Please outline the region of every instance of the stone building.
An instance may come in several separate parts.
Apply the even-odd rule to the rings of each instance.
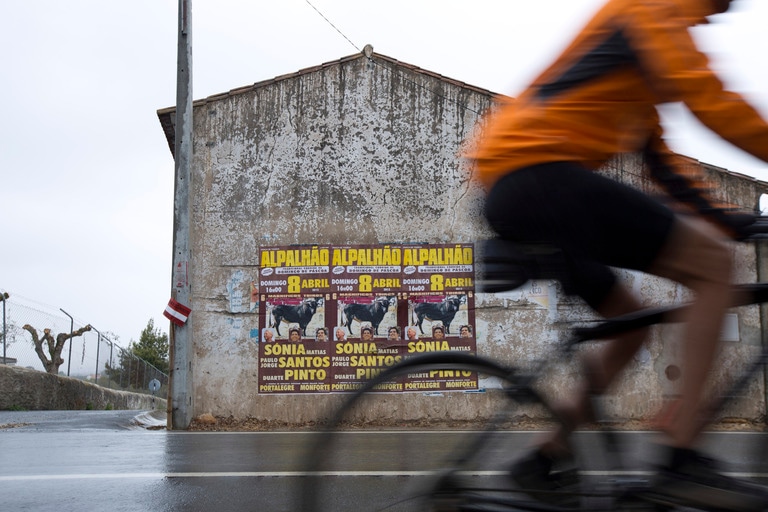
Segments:
[[[252,339],[260,324],[259,310],[250,307],[251,283],[259,281],[260,247],[324,244],[440,244],[471,243],[490,234],[479,220],[483,203],[482,192],[472,180],[472,169],[459,157],[469,136],[493,101],[495,94],[374,52],[368,46],[364,52],[194,102],[190,245],[191,323],[192,416],[208,413],[219,416],[297,423],[317,420],[337,398],[334,394],[259,394],[258,340]],[[503,295],[477,294],[474,304],[477,352],[523,367],[546,354],[564,333],[566,322],[590,315],[581,304],[563,296],[557,283],[540,281]],[[608,399],[613,416],[646,419],[665,398],[674,393],[673,370],[678,355],[673,343],[661,343],[674,335],[674,326],[654,329],[653,342],[638,357],[618,390],[621,397]],[[429,396],[419,393],[397,395],[402,405],[372,408],[367,414],[380,420],[402,421],[427,416],[473,420],[493,408],[493,393],[454,393]],[[748,354],[759,348],[764,336],[759,308],[750,306],[730,317],[725,363],[718,366],[718,376],[731,376]],[[725,201],[753,209],[768,184],[691,160],[691,165],[703,167]],[[685,292],[678,287],[637,273],[622,274],[651,303],[684,300]],[[652,186],[641,178],[639,158],[630,155],[613,161],[605,171],[646,190]],[[754,245],[735,246],[740,281],[754,282],[762,273]],[[755,380],[746,402],[728,413],[755,420],[766,412],[763,380]],[[567,364],[555,369],[545,386],[556,395],[568,388],[577,368]],[[173,152],[175,108],[158,111],[161,124]]]

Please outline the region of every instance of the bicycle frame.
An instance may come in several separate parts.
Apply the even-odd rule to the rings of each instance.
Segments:
[[[572,330],[572,337],[565,343],[568,348],[584,342],[608,338],[637,329],[661,323],[673,322],[689,306],[684,305],[651,308],[605,320],[593,326],[576,328]],[[736,307],[759,304],[768,302],[768,282],[762,282],[753,284],[733,285],[734,298],[730,307]],[[731,387],[725,396],[731,395],[743,389],[757,370],[768,363],[768,346],[763,346],[761,352],[742,375]],[[714,412],[720,409],[724,403],[725,398],[721,398],[709,411]]]
[[[590,341],[606,339],[637,329],[651,326],[657,324],[675,322],[689,305],[680,305],[649,308],[610,319],[598,321],[596,325],[571,329],[571,336],[564,344],[565,352],[569,351],[576,345]],[[751,362],[735,381],[730,384],[727,390],[711,402],[702,415],[700,427],[704,427],[725,404],[730,396],[738,396],[748,385],[758,371],[768,364],[768,345],[762,344],[760,352]],[[768,302],[768,281],[759,283],[734,285],[731,308]],[[625,467],[620,456],[621,452],[614,430],[604,426],[603,430],[606,447],[611,458],[613,467]],[[593,409],[599,423],[601,417],[606,417],[602,414],[599,400],[594,397],[592,401]]]
[[[330,447],[339,446],[332,442],[334,431],[342,424],[342,420],[379,382],[427,369],[465,369],[501,378],[504,384],[499,391],[514,403],[542,405],[556,422],[565,423],[537,387],[538,379],[557,357],[544,357],[538,360],[526,371],[471,354],[460,352],[435,352],[415,356],[383,371],[347,398],[342,406],[335,409],[335,413],[310,452],[308,475],[311,479],[302,493],[302,504],[314,504],[321,494],[318,483],[324,475],[323,463]],[[410,495],[406,500],[428,497],[434,504],[446,500],[446,510],[479,510],[553,512],[573,510],[531,499],[526,490],[511,490],[484,486],[466,485],[460,479],[471,474],[478,455],[486,453],[496,440],[493,435],[510,415],[511,410],[502,406],[493,412],[481,432],[473,432],[467,442],[450,451],[445,470],[434,474],[431,484],[419,490],[420,494]],[[657,496],[647,495],[651,482],[623,462],[617,431],[603,424],[601,429],[607,468],[620,471],[618,476],[589,488],[583,488],[574,494],[581,497],[584,509],[604,508],[615,505],[620,509],[653,511],[671,506]],[[572,328],[553,354],[566,357],[573,348],[583,342],[612,338],[620,334],[655,324],[677,321],[688,306],[682,305],[646,309],[611,319],[591,322],[586,326]],[[733,286],[733,307],[768,302],[768,282]],[[760,353],[749,365],[744,373],[732,382],[723,397],[731,396],[746,386],[762,366],[768,363],[768,346],[762,346]],[[713,413],[723,408],[726,398],[719,398],[712,403],[709,411]],[[480,499],[480,504],[476,507],[465,500]],[[603,417],[597,403],[594,411],[598,418]],[[471,469],[465,475],[463,468]],[[452,484],[456,475],[458,484]]]

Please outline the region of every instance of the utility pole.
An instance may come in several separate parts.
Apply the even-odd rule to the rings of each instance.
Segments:
[[[190,211],[193,108],[192,101],[192,0],[179,0],[177,75],[177,93],[175,135],[175,175],[172,298],[182,304],[190,306],[191,292],[188,279],[190,256]],[[191,386],[192,379],[191,352],[191,341],[192,317],[183,325],[179,326],[172,322],[170,326],[170,355],[169,424],[171,429],[187,429],[191,423],[193,408]]]

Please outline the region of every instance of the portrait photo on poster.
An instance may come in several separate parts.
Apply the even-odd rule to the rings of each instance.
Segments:
[[[334,333],[334,340],[337,342],[345,342],[347,339],[347,332],[346,327],[338,325],[340,326],[335,326],[333,331]]]
[[[400,327],[395,325],[396,326],[390,326],[387,330],[387,339],[390,341],[396,341],[400,340],[401,336],[401,332]]]
[[[275,330],[272,328],[266,328],[262,329],[262,335],[261,340],[262,342],[271,343],[276,341],[275,334]]]

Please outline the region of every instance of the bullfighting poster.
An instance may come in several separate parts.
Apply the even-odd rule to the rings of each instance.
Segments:
[[[450,245],[434,245],[410,248],[406,257],[411,264],[403,271],[408,275],[404,280],[408,290],[407,296],[408,324],[405,328],[406,348],[403,358],[434,351],[457,351],[476,353],[474,301],[474,247],[470,244],[454,244]],[[405,390],[442,391],[459,389],[468,390],[477,389],[477,375],[470,373],[445,371],[428,374],[411,374],[404,384]]]
[[[402,284],[402,247],[398,245],[368,246],[353,245],[349,246],[336,246],[332,247],[331,266],[333,276],[331,280],[332,296],[336,306],[336,331],[338,335],[334,341],[334,353],[332,357],[333,375],[332,391],[352,391],[387,367],[394,365],[400,360],[402,351],[398,334],[395,343],[388,343],[394,334],[399,333],[398,320],[398,305]],[[401,385],[391,385],[379,391],[402,391]],[[342,329],[346,338],[340,339]]]
[[[259,324],[261,335],[259,339],[259,393],[287,393],[330,392],[331,370],[329,332],[326,322],[326,307],[330,294],[330,246],[304,246],[261,248],[259,272],[260,307]]]
[[[430,351],[456,350],[474,353],[476,349],[474,334],[474,257],[472,244],[412,245],[373,245],[274,247],[260,249],[259,276],[259,393],[345,392],[354,391],[364,382],[406,357]],[[470,390],[477,388],[477,376],[442,373],[431,375],[410,375],[377,391],[383,392]]]

